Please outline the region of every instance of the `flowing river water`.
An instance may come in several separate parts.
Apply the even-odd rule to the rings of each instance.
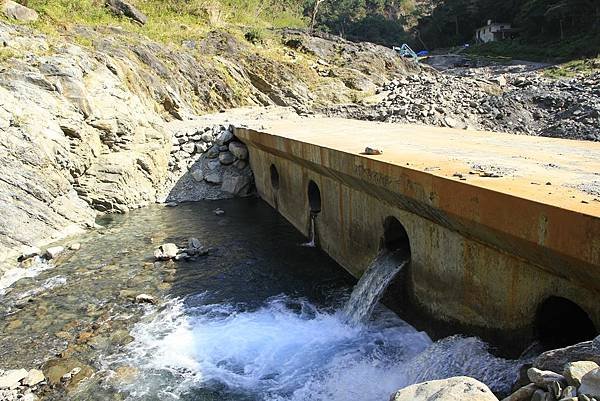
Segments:
[[[465,374],[480,379],[497,392],[506,392],[516,377],[519,363],[493,357],[481,340],[457,336],[434,342],[376,302],[393,271],[388,256],[381,255],[382,269],[372,266],[373,275],[350,296],[356,281],[319,249],[300,246],[307,240],[258,198],[183,204],[173,209],[157,205],[122,215],[107,216],[97,222],[103,227],[63,243],[80,242],[81,250],[71,251],[55,262],[39,262],[21,272],[24,277],[0,291],[0,369],[31,368],[43,365],[49,381],[57,384],[44,388],[45,399],[116,400],[185,400],[244,401],[293,400],[364,401],[387,400],[396,389],[416,382]],[[184,244],[193,236],[209,249],[209,254],[190,261],[154,262],[153,251],[164,242]],[[158,301],[156,305],[133,303],[137,294],[150,294]],[[61,382],[61,376],[76,367],[81,370],[70,380]],[[222,217],[213,213],[217,206],[227,212]],[[6,276],[0,285],[14,281]]]

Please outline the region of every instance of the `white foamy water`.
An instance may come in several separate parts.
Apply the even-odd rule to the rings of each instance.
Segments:
[[[161,312],[151,316],[137,326],[133,334],[136,340],[130,345],[128,355],[113,362],[113,366],[124,364],[143,367],[139,379],[128,387],[132,399],[142,399],[150,395],[164,400],[177,399],[184,393],[192,400],[196,392],[206,397],[207,391],[211,396],[199,399],[218,400],[225,393],[227,399],[294,401],[312,400],[347,401],[359,399],[363,401],[387,400],[395,390],[415,382],[458,375],[468,375],[482,380],[496,390],[502,390],[516,375],[516,363],[492,357],[482,342],[473,338],[453,337],[434,344],[426,334],[417,331],[387,310],[378,310],[370,324],[349,324],[343,313],[320,311],[306,301],[291,299],[283,296],[271,300],[258,310],[250,311],[231,305],[209,305],[187,309],[181,301],[173,301]]]
[[[383,295],[385,290],[393,279],[409,261],[407,260],[398,260],[398,257],[392,252],[382,251],[369,266],[358,282],[343,310],[349,322],[355,324],[366,322],[370,317],[375,307]]]
[[[35,277],[43,271],[48,269],[52,267],[51,265],[39,257],[35,257],[35,258],[31,266],[27,268],[22,268],[18,267],[11,269],[7,270],[0,278],[0,296],[4,295],[8,292],[10,287],[16,282],[24,278],[30,278]]]

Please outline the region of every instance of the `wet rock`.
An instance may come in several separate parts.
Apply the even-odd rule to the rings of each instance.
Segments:
[[[178,203],[176,202],[166,202],[165,205],[165,207],[177,207],[178,205]]]
[[[156,300],[152,295],[146,294],[140,294],[135,297],[135,302],[138,303],[143,303],[156,304],[157,301]]]
[[[34,10],[17,3],[11,0],[4,0],[0,2],[0,8],[2,12],[6,17],[15,19],[21,21],[28,22],[32,22],[38,20],[38,13]]]
[[[577,387],[581,385],[581,380],[584,375],[593,370],[599,368],[598,364],[592,361],[578,361],[572,362],[566,364],[563,371],[563,374],[566,379],[568,384],[571,386]]]
[[[566,386],[562,391],[560,397],[556,397],[560,399],[565,399],[577,397],[577,388],[573,386]]]
[[[239,197],[248,195],[250,191],[252,182],[251,178],[246,176],[228,176],[224,178],[224,179],[221,187],[222,191]]]
[[[64,247],[60,246],[56,246],[54,247],[47,248],[47,249],[44,255],[47,259],[53,259],[57,258],[60,254],[64,252]]]
[[[116,368],[114,372],[114,379],[117,383],[124,384],[129,384],[134,382],[139,375],[139,369],[132,366],[121,366]]]
[[[106,5],[114,14],[119,15],[123,15],[143,25],[147,22],[147,16],[140,11],[132,5],[122,0],[106,0]]]
[[[197,182],[202,182],[204,179],[204,172],[200,169],[196,169],[191,172],[191,174],[193,179]]]
[[[218,171],[214,171],[207,174],[204,178],[205,181],[211,184],[221,184],[223,179],[222,177],[222,173]]]
[[[486,385],[472,378],[463,376],[461,377],[454,377],[447,379],[430,381],[409,386],[396,392],[390,399],[390,401],[497,401],[497,399]]]
[[[229,144],[228,149],[236,158],[242,160],[246,160],[248,157],[248,149],[245,144],[244,144],[240,142],[234,141]]]
[[[12,370],[8,370],[3,373],[0,377],[0,390],[5,389],[15,389],[20,386],[20,381],[27,377],[28,372],[24,369],[16,369]]]
[[[44,381],[45,377],[42,371],[37,369],[31,369],[27,374],[27,376],[22,380],[22,384],[28,386],[34,386]]]
[[[81,248],[81,244],[79,243],[74,243],[69,246],[69,249],[75,251],[80,249]]]
[[[168,243],[161,245],[159,248],[154,251],[154,256],[156,260],[165,260],[172,259],[176,257],[178,252],[178,248],[176,244],[172,243]]]
[[[540,387],[545,387],[555,381],[566,384],[566,379],[561,375],[552,371],[544,371],[533,367],[528,369],[527,374],[530,380],[534,383]]]
[[[578,390],[578,394],[583,394],[589,396],[589,397],[600,398],[600,368],[597,368],[591,371],[590,371],[584,375],[581,379],[581,385]]]
[[[225,214],[225,211],[219,208],[218,208],[213,211],[215,215],[220,216]]]
[[[196,238],[192,238],[194,237],[188,239],[188,249],[198,249],[202,248],[202,245],[200,241]]]
[[[536,384],[531,383],[522,387],[509,396],[503,399],[502,401],[529,401],[534,393],[538,388]]]
[[[236,160],[234,155],[231,152],[227,151],[226,151],[219,154],[219,160],[221,164],[226,165],[230,165]]]

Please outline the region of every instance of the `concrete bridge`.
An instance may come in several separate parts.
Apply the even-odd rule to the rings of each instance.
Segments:
[[[408,320],[419,327],[425,321],[434,322],[433,328],[440,336],[456,331],[476,334],[496,343],[526,344],[537,337],[548,347],[563,345],[593,336],[600,326],[600,143],[596,143],[492,133],[336,119],[295,119],[265,122],[261,128],[236,128],[236,136],[248,145],[258,193],[298,229],[308,235],[311,211],[317,216],[316,233],[318,245],[357,278],[382,248],[401,248],[410,253],[411,264],[386,296]],[[383,155],[371,156],[361,154],[367,146],[383,149]]]

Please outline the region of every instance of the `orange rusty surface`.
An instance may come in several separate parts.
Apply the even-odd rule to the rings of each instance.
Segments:
[[[445,213],[484,225],[595,265],[600,265],[600,195],[594,192],[600,190],[600,143],[432,127],[391,124],[329,118],[254,121],[247,125],[261,133],[251,135],[250,131],[239,132],[242,140],[311,160],[350,175],[356,175],[355,167],[359,164],[380,177],[390,177],[393,190],[422,202],[426,202]],[[366,146],[382,149],[384,154],[377,156],[360,155]],[[336,162],[335,152],[352,155],[352,163]],[[319,148],[318,152],[311,151],[315,145]],[[500,177],[484,176],[492,173]],[[338,160],[348,160],[341,156]],[[395,187],[392,183],[402,183]]]

